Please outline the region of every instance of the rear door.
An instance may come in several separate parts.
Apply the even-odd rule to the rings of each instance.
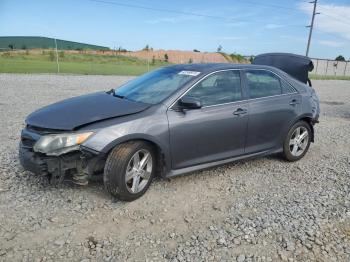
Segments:
[[[241,74],[239,70],[223,70],[212,74],[208,76],[189,90],[184,96],[194,97],[201,100],[202,105],[201,109],[186,110],[182,112],[177,111],[171,108],[167,112],[168,116],[170,135],[170,142],[172,158],[172,169],[179,169],[199,164],[211,162],[244,154],[244,148],[248,116],[248,101],[243,101],[243,96],[241,86]]]
[[[247,139],[245,152],[248,154],[277,148],[282,145],[282,142],[290,126],[299,114],[301,102],[301,96],[291,85],[274,73],[270,71],[261,69],[256,70],[245,70],[245,83],[247,87],[249,98],[249,117]]]

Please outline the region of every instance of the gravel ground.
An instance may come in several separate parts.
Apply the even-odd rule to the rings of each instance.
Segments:
[[[109,76],[69,76],[0,74],[1,141],[0,148],[0,261],[199,261],[313,261],[350,261],[350,81],[313,81],[321,100],[322,116],[316,130],[316,140],[305,157],[296,163],[288,163],[275,156],[235,163],[167,180],[156,180],[143,197],[131,203],[115,201],[104,191],[102,183],[96,182],[82,188],[67,183],[57,188],[48,186],[46,180],[23,170],[19,164],[17,153],[18,143],[25,116],[37,108],[65,98],[98,90],[104,90],[117,86],[129,77]]]

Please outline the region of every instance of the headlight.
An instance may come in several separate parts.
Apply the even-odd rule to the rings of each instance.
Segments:
[[[50,135],[42,136],[35,144],[33,148],[35,152],[39,152],[44,153],[48,155],[57,155],[78,149],[79,145],[88,139],[93,133],[91,132],[85,132],[87,133],[68,134],[64,134]]]

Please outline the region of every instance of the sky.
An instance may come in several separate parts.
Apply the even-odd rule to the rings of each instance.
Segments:
[[[112,48],[122,47],[128,50],[139,50],[148,45],[155,49],[178,50],[190,50],[197,49],[201,51],[214,52],[220,44],[224,52],[248,55],[254,55],[267,52],[288,52],[305,55],[309,29],[304,26],[310,24],[313,5],[305,0],[214,0],[179,0],[175,1],[145,0],[42,0],[0,0],[0,36],[43,36],[105,46]],[[315,27],[312,38],[309,56],[317,58],[328,58],[333,59],[340,54],[350,60],[350,0],[319,0],[317,7],[318,14],[315,19]]]

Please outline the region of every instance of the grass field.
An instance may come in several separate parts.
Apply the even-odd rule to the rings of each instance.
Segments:
[[[59,51],[59,61],[60,73],[73,74],[107,75],[139,75],[162,66],[168,65],[169,63],[163,61],[150,59],[149,66],[146,60],[142,60],[134,57],[130,57],[119,55],[93,54],[83,53],[74,53]],[[57,73],[57,69],[56,56],[54,51],[45,50],[41,51],[35,51],[9,52],[0,52],[0,73]],[[310,74],[310,79],[329,80],[350,80],[350,76],[325,76]]]
[[[148,71],[148,66],[146,61],[131,57],[112,55],[80,54],[74,54],[63,52],[59,52],[59,63],[60,73],[81,74],[112,75],[139,75]],[[0,53],[0,73],[57,73],[56,57],[54,51],[45,51],[35,54],[27,52],[16,53],[12,52],[8,52]],[[167,62],[154,60],[149,62],[149,70],[151,70],[168,64]]]
[[[310,74],[310,79],[321,80],[350,80],[350,76],[336,76],[332,75],[334,76],[328,75],[320,75]]]

